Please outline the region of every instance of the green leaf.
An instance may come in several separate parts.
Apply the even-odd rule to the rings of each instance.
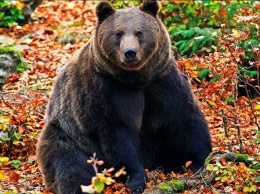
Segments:
[[[188,5],[187,7],[187,11],[186,9],[187,13],[189,13],[194,14],[195,12],[195,11],[192,5]]]
[[[234,103],[235,101],[235,100],[232,96],[228,96],[226,100],[223,102],[226,104],[230,103]]]
[[[211,78],[209,82],[212,83],[216,82],[219,78],[219,75],[214,76],[213,78]]]
[[[206,170],[212,171],[214,166],[212,164],[208,164],[206,168]]]
[[[250,168],[255,169],[260,169],[260,164],[257,164],[252,167]]]
[[[260,143],[260,138],[257,138],[252,141],[255,142]]]
[[[18,19],[23,20],[25,19],[23,15],[18,15]]]
[[[13,135],[15,139],[20,140],[21,139],[21,135],[18,133],[16,133]]]
[[[259,183],[260,181],[260,176],[256,176],[254,179],[258,181]]]
[[[227,176],[223,176],[221,179],[221,182],[225,182],[227,180]]]
[[[103,182],[101,181],[96,181],[94,185],[95,189],[96,192],[100,193],[104,190],[105,186]]]
[[[210,73],[211,71],[210,70],[205,68],[200,68],[202,69],[198,69],[200,73],[198,77],[200,79],[206,78]]]
[[[11,9],[10,12],[13,16],[14,15],[16,14],[16,10],[15,9]]]
[[[16,169],[20,167],[21,163],[21,161],[17,160],[12,160],[11,162],[12,164]]]
[[[212,26],[214,24],[214,20],[213,22],[212,20],[208,22],[208,25]]]
[[[249,192],[250,191],[249,187],[244,187],[243,192]]]
[[[18,140],[22,138],[20,134],[18,133],[16,133],[12,136],[14,136],[14,138]]]
[[[3,18],[5,15],[5,13],[4,12],[0,12],[0,21],[2,17]]]
[[[29,158],[27,162],[30,164],[33,164],[34,160],[33,158]]]

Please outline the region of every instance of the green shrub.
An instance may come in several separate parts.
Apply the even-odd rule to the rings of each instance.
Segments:
[[[142,3],[141,0],[130,1],[120,0],[110,0],[110,1],[112,4],[114,8],[119,9],[131,7],[140,5]]]
[[[212,52],[212,45],[217,45],[218,38],[218,34],[217,31],[211,28],[207,28],[201,29],[198,27],[197,27],[187,30],[180,30],[174,33],[171,33],[171,28],[168,29],[172,36],[172,41],[173,39],[174,44],[178,49],[180,53],[180,55],[188,54],[189,58],[190,57],[196,52]]]
[[[22,13],[22,8],[24,4],[22,3],[15,4],[10,0],[2,0],[4,1],[0,1],[0,27],[9,27],[13,26],[16,22],[20,20],[24,20],[25,19]]]

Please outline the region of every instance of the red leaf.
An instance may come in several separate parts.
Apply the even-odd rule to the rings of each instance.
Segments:
[[[18,184],[20,177],[21,176],[14,171],[11,171],[9,177],[10,182],[12,182],[16,184]]]

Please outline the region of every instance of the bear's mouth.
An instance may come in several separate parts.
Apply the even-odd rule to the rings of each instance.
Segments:
[[[138,70],[143,66],[139,63],[137,63],[141,60],[133,59],[135,60],[125,60],[120,63],[120,67],[126,70],[132,71],[137,70]]]
[[[138,62],[140,60],[134,59],[132,60],[126,60],[122,61],[123,63],[127,65],[132,64],[134,64]]]

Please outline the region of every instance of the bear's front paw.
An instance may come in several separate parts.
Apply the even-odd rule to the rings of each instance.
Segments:
[[[131,177],[130,176],[130,180],[127,184],[126,182],[126,188],[127,186],[130,190],[132,194],[139,194],[143,193],[145,188],[146,188],[146,180],[148,179],[146,174],[137,174],[135,175]]]

